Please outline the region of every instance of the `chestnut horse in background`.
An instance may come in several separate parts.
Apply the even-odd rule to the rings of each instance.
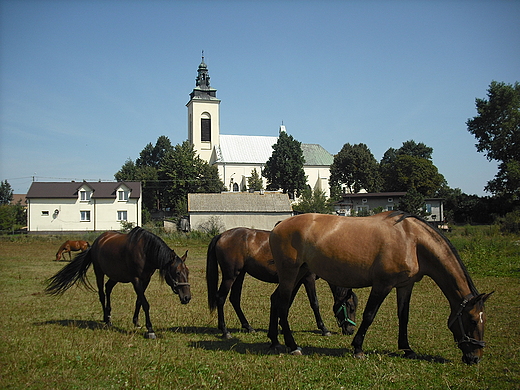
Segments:
[[[144,337],[152,339],[156,338],[150,319],[149,310],[150,306],[145,296],[145,292],[155,271],[159,269],[159,275],[179,297],[181,304],[187,304],[191,299],[190,285],[188,281],[189,271],[185,263],[187,251],[181,258],[159,237],[137,226],[127,234],[112,231],[101,234],[87,251],[80,253],[69,263],[47,281],[46,293],[53,295],[61,295],[77,282],[91,288],[86,275],[88,268],[93,265],[99,296],[103,311],[103,320],[107,325],[111,325],[111,293],[116,283],[132,283],[137,296],[133,320],[134,326],[139,327],[138,317],[141,306],[145,313],[147,331]],[[104,284],[105,275],[109,278]]]
[[[57,253],[56,252],[56,257],[55,261],[60,261],[63,254],[65,253],[69,253],[69,260],[73,259],[72,258],[71,255],[71,251],[82,251],[82,252],[86,250],[90,247],[90,245],[87,241],[77,240],[76,241],[68,240],[61,245]]]
[[[230,301],[244,329],[249,332],[255,331],[248,322],[240,306],[242,287],[246,273],[262,281],[270,283],[279,283],[276,270],[269,245],[269,231],[239,227],[228,230],[214,237],[208,247],[206,274],[208,294],[208,303],[211,312],[217,307],[218,315],[218,328],[222,331],[224,339],[232,337],[226,326],[224,316],[224,305],[228,294],[231,290]],[[358,300],[356,294],[349,288],[345,288],[329,285],[335,298],[333,308],[338,324],[342,329],[343,334],[353,334],[355,323],[355,314]],[[291,302],[302,284],[304,285],[315,316],[316,322],[323,335],[330,335],[321,318],[315,284],[316,278],[315,274],[308,272],[295,286],[292,291]],[[219,264],[222,274],[222,281],[217,291],[219,275],[218,268]]]
[[[291,333],[288,321],[288,315],[294,288],[308,271],[315,273],[327,281],[336,285],[354,288],[372,287],[361,322],[352,343],[355,357],[364,357],[362,346],[366,333],[383,301],[394,287],[397,291],[397,308],[399,323],[398,348],[405,351],[405,357],[416,357],[414,351],[410,348],[407,329],[411,294],[415,283],[421,280],[424,275],[431,277],[447,298],[451,309],[448,326],[463,355],[462,360],[468,364],[478,363],[482,356],[484,344],[483,339],[485,321],[484,304],[491,294],[479,294],[455,248],[440,232],[418,217],[399,211],[391,211],[368,217],[346,217],[318,214],[303,214],[286,219],[274,228],[270,236],[270,244],[279,278],[279,286],[271,297],[270,325],[268,335],[275,349],[278,345],[278,326],[280,322],[286,344],[294,354],[301,354],[301,349],[297,345]]]

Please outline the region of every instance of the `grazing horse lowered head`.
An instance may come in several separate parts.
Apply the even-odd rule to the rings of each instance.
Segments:
[[[415,216],[398,211],[381,213],[370,217],[343,217],[319,214],[303,214],[286,219],[274,228],[270,236],[270,245],[279,277],[279,285],[271,297],[271,315],[268,335],[274,348],[278,345],[278,322],[281,326],[286,344],[295,354],[301,353],[291,333],[288,321],[292,290],[304,272],[313,272],[334,285],[355,288],[372,287],[361,322],[352,343],[355,357],[364,357],[362,346],[366,333],[383,301],[394,287],[397,291],[397,296],[399,327],[398,348],[404,351],[404,357],[416,357],[408,342],[408,326],[410,299],[414,285],[426,275],[432,278],[447,298],[451,309],[448,325],[458,346],[462,352],[462,360],[468,364],[475,364],[481,359],[484,345],[483,337],[485,324],[484,303],[491,294],[479,294],[455,248],[444,236],[425,221]]]

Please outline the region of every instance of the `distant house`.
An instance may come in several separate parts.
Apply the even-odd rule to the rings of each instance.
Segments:
[[[141,224],[142,203],[141,196],[141,182],[83,182],[33,182],[26,196],[27,202],[28,233],[45,232],[74,232],[120,230],[122,221],[137,225]]]
[[[365,193],[343,194],[343,199],[335,203],[334,207],[337,214],[346,216],[365,211],[369,212],[375,209],[379,209],[383,211],[397,210],[401,198],[405,196],[407,192],[384,192],[382,193]],[[427,198],[425,201],[425,209],[430,215],[425,219],[433,223],[440,223],[444,221],[443,208],[443,199],[439,198]]]
[[[212,220],[220,222],[225,230],[236,227],[246,227],[258,229],[271,230],[277,222],[292,216],[292,211],[291,202],[287,194],[276,192],[255,192],[253,193],[247,192],[211,194],[188,194],[188,210],[191,228],[195,230],[200,230],[200,227]]]

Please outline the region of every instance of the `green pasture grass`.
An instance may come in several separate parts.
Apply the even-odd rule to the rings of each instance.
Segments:
[[[482,362],[473,366],[466,366],[447,326],[449,304],[439,289],[428,277],[417,284],[412,297],[409,330],[410,342],[420,358],[415,360],[402,359],[397,348],[397,323],[395,291],[384,302],[365,340],[366,360],[352,358],[351,337],[341,335],[332,314],[332,298],[326,282],[318,280],[318,293],[325,323],[334,333],[330,338],[319,335],[304,290],[297,295],[289,318],[296,340],[303,349],[303,356],[270,353],[267,332],[270,296],[276,286],[245,277],[242,306],[256,333],[243,333],[231,305],[226,303],[226,319],[233,336],[230,340],[222,339],[217,328],[216,313],[210,314],[207,305],[205,281],[205,257],[208,239],[173,234],[164,238],[179,254],[189,249],[188,261],[193,298],[189,305],[182,305],[166,284],[155,275],[146,294],[151,305],[151,319],[158,337],[155,341],[144,339],[143,330],[134,328],[132,323],[135,295],[130,284],[119,284],[114,289],[112,303],[113,328],[104,327],[97,293],[74,287],[59,298],[44,295],[44,281],[67,263],[52,261],[63,237],[4,238],[0,240],[0,292],[2,299],[0,310],[0,389],[353,389],[520,389],[520,314],[518,302],[520,296],[518,248],[514,253],[516,237],[509,237],[509,244],[499,244],[483,259],[471,252],[472,236],[452,234],[480,292],[496,291],[486,304],[487,322],[485,339],[487,343]],[[360,317],[370,289],[359,289]],[[503,258],[508,262],[497,274],[492,271]],[[492,241],[482,238],[481,246],[492,245]],[[93,282],[93,272],[89,269],[89,276]]]

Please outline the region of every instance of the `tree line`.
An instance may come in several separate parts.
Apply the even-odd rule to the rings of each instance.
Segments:
[[[331,202],[339,200],[344,192],[356,193],[363,189],[369,192],[407,192],[398,208],[419,214],[423,213],[424,199],[431,197],[444,198],[445,215],[449,221],[459,223],[490,223],[500,218],[511,226],[511,230],[519,230],[520,214],[520,83],[509,84],[493,81],[487,91],[487,99],[476,98],[477,115],[466,122],[467,130],[476,137],[476,150],[485,154],[487,158],[498,162],[498,173],[489,181],[484,189],[493,195],[484,197],[465,194],[458,188],[450,188],[432,160],[433,149],[423,143],[412,140],[405,141],[399,149],[389,148],[378,162],[365,143],[353,144],[346,143],[336,155],[330,168],[331,199],[327,199],[323,193],[310,189],[307,185],[303,166],[305,162],[300,142],[285,132],[281,132],[272,154],[261,171],[253,170],[248,180],[248,187],[259,191],[263,186],[261,175],[266,178],[268,190],[281,190],[292,198],[300,198],[294,209],[299,212],[331,212]],[[151,142],[145,146],[135,161],[129,157],[114,176],[117,181],[141,181],[143,190],[143,221],[149,220],[153,212],[159,210],[178,217],[187,213],[187,193],[216,193],[227,190],[220,178],[216,167],[201,159],[188,141],[173,146],[167,136],[160,136],[154,146]],[[11,205],[13,194],[9,182],[0,182],[0,229],[5,231],[24,223],[23,205]]]

